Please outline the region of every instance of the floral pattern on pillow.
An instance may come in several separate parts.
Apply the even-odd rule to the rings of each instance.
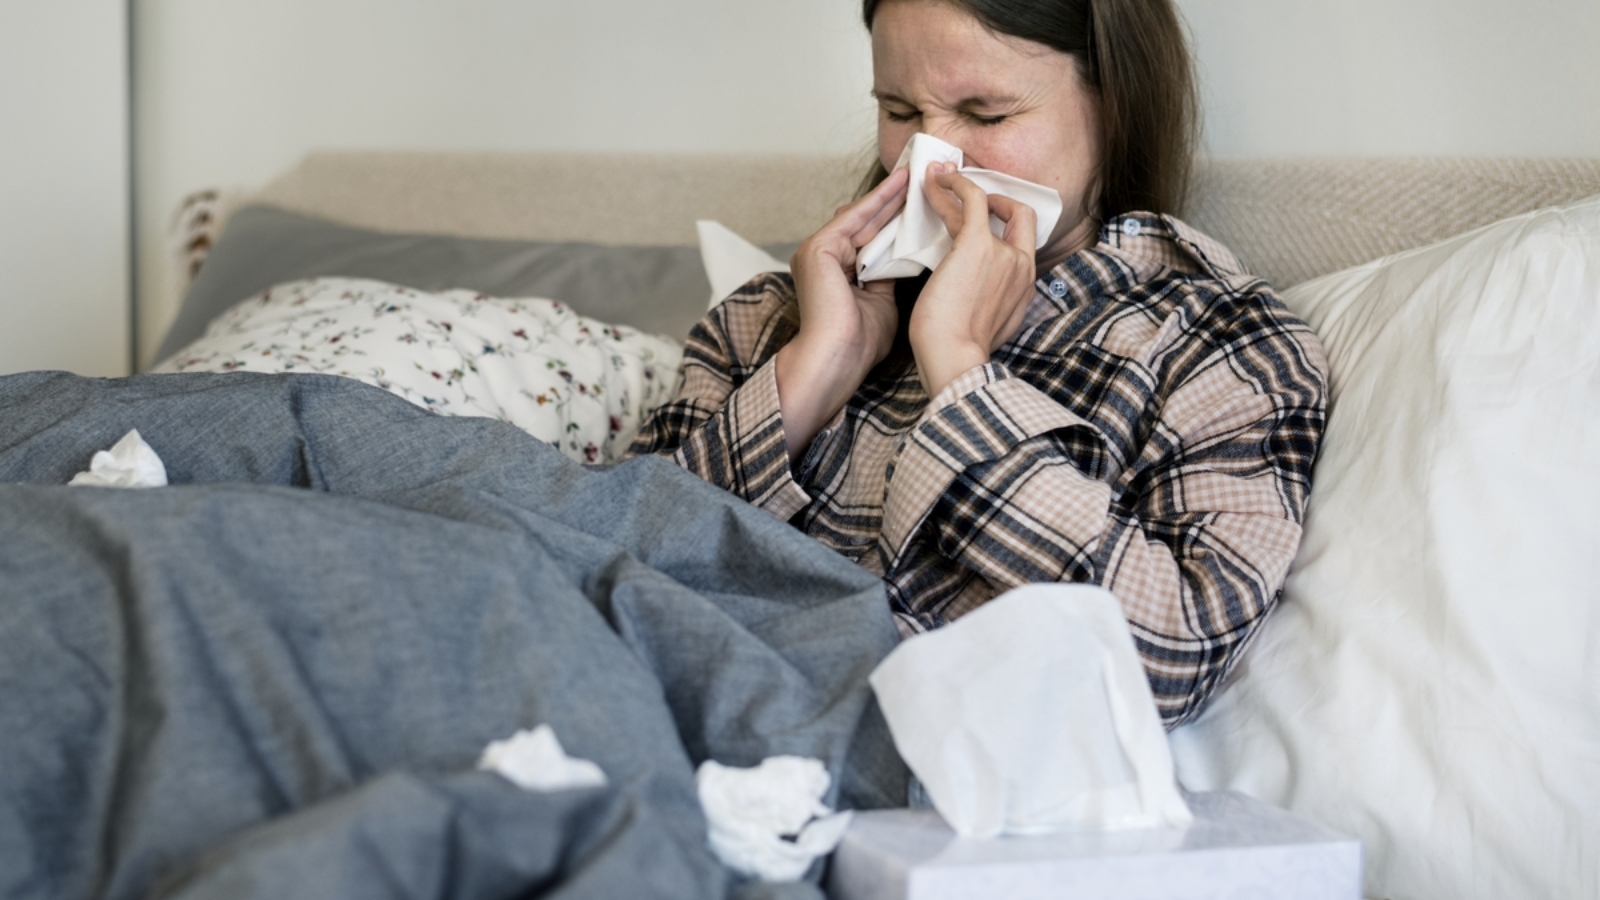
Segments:
[[[559,301],[532,298],[502,299],[463,290],[430,293],[365,279],[319,278],[278,285],[239,303],[211,323],[203,337],[155,367],[158,372],[314,372],[351,377],[385,389],[438,414],[499,418],[545,440],[573,459],[589,464],[620,459],[645,418],[677,393],[683,347],[672,339],[582,317]]]

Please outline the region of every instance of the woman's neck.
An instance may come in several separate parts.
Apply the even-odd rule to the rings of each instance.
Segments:
[[[1074,229],[1048,243],[1036,253],[1036,272],[1040,277],[1053,269],[1075,253],[1093,246],[1097,243],[1100,227],[1099,221],[1091,217],[1084,217]]]

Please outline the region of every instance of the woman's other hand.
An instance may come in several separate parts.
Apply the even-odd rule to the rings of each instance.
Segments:
[[[870,370],[889,353],[898,322],[892,280],[856,285],[855,270],[858,252],[903,208],[909,177],[904,169],[898,170],[860,200],[841,208],[827,224],[800,245],[790,262],[799,302],[800,326],[798,335],[780,350],[774,363],[790,461],[797,460],[817,433],[852,396]]]
[[[952,237],[952,249],[927,282],[912,312],[908,336],[924,388],[931,398],[963,372],[987,362],[992,352],[1018,332],[1034,293],[1036,213],[1028,206],[1001,195],[989,195],[947,163],[932,163],[923,187],[931,208],[940,216]],[[988,226],[991,214],[1005,223],[1002,237],[995,237]]]

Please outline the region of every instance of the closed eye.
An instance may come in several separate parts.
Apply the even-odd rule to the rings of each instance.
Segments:
[[[898,113],[888,109],[884,109],[883,111],[887,119],[892,122],[900,123],[909,122],[921,115],[915,112],[909,113]]]
[[[971,113],[966,113],[968,120],[978,125],[986,127],[1001,124],[1009,117],[1005,115],[993,116],[983,116]]]

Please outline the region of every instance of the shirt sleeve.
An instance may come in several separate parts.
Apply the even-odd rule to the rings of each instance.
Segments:
[[[1025,583],[1060,581],[1097,583],[1114,592],[1123,606],[1164,721],[1169,728],[1193,718],[1276,600],[1300,540],[1300,523],[1324,413],[1324,362],[1319,342],[1299,323],[1216,351],[1161,400],[1138,458],[1124,460],[1100,430],[996,362],[966,372],[936,397],[899,452],[885,505],[884,549],[892,568],[932,551],[985,580],[995,594]]]
[[[717,306],[693,328],[685,345],[683,383],[676,398],[660,408],[641,429],[630,448],[629,455],[656,454],[670,457],[677,465],[786,520],[810,501],[810,496],[792,477],[780,408],[773,362],[776,352],[796,334],[792,282],[786,274],[760,275]]]

